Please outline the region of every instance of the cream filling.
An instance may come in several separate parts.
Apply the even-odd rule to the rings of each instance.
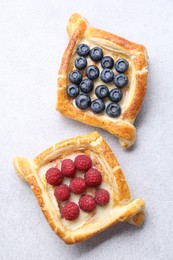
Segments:
[[[114,44],[108,41],[102,39],[92,38],[83,38],[81,42],[77,43],[79,44],[81,43],[85,43],[91,47],[92,49],[95,45],[96,46],[103,48],[104,56],[110,56],[115,60],[113,61],[120,59],[118,58],[123,58],[127,60],[129,63],[129,67],[126,73],[130,82],[125,87],[121,89],[123,93],[123,97],[121,101],[117,103],[120,105],[121,109],[122,112],[127,108],[130,103],[131,97],[133,90],[132,86],[134,85],[134,81],[132,77],[132,71],[133,67],[131,59],[130,53],[127,52],[119,49]],[[113,82],[109,83],[104,83],[99,77],[93,81],[94,83],[94,87],[93,91],[89,93],[90,96],[92,101],[97,98],[95,94],[95,88],[99,85],[106,85],[110,92],[113,88],[117,88],[116,87]],[[119,117],[113,119],[106,114],[106,109],[101,113],[96,115],[103,119],[111,120],[119,120],[121,117],[121,113]],[[75,69],[74,62],[77,56],[78,56],[76,52],[72,55],[69,71],[70,72]],[[87,56],[87,59],[87,66],[96,64],[88,57]],[[102,70],[101,63],[97,61],[96,66],[99,68],[100,74]],[[104,101],[104,102],[106,106],[111,102],[107,97]],[[118,74],[117,73],[114,66],[112,70],[114,74]],[[86,113],[93,114],[88,108],[87,110],[85,110]],[[76,108],[75,101],[73,98],[72,103]]]
[[[75,230],[92,221],[98,220],[98,219],[102,218],[106,219],[110,213],[111,215],[111,210],[113,207],[113,203],[112,190],[111,190],[109,185],[104,182],[103,181],[99,188],[104,188],[109,191],[110,195],[110,200],[108,204],[102,207],[98,206],[96,208],[92,213],[87,213],[80,210],[80,212],[79,216],[76,220],[72,221],[68,221],[64,219],[61,219],[62,224],[68,229],[73,230]],[[47,190],[50,199],[57,212],[58,216],[61,216],[59,207],[56,199],[54,195],[54,187],[48,184],[45,178],[45,174],[48,169],[52,167],[58,167],[60,170],[62,159],[56,159],[56,160],[53,161],[39,168],[38,175],[42,181],[44,186]],[[77,205],[81,195],[79,195],[71,193],[70,198],[69,200],[75,202]],[[80,153],[73,153],[63,158],[64,159],[70,159],[74,160],[74,158]],[[87,190],[87,194],[93,195],[95,192],[95,188],[89,188],[91,189]],[[63,183],[67,184],[67,186],[70,182],[70,178],[68,178],[64,177]],[[75,177],[83,177],[83,172],[77,171]],[[61,202],[62,207],[66,202]],[[92,160],[92,153],[91,155],[90,154]]]

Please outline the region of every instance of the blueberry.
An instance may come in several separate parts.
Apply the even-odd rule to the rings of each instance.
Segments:
[[[114,118],[115,117],[116,117],[120,116],[121,112],[121,108],[120,108],[119,104],[115,103],[111,103],[107,106],[106,111],[107,115]]]
[[[128,79],[126,75],[124,74],[118,74],[116,75],[115,75],[114,79],[114,83],[118,88],[122,88],[126,86],[128,82]]]
[[[80,83],[82,79],[82,74],[77,70],[75,70],[71,72],[69,76],[71,82],[75,84],[79,84]]]
[[[92,65],[91,65],[87,67],[85,71],[86,72],[86,76],[90,79],[94,79],[98,78],[99,74],[99,70],[96,66]]]
[[[81,109],[84,110],[90,107],[91,103],[91,100],[89,96],[84,94],[79,94],[75,100],[76,106]]]
[[[78,45],[78,46],[76,51],[79,56],[83,56],[84,57],[88,55],[90,51],[90,50],[89,46],[85,44],[82,44]]]
[[[114,64],[114,59],[113,61],[112,57],[108,56],[106,56],[102,58],[101,63],[102,68],[107,68],[112,69]]]
[[[94,61],[100,61],[101,60],[103,56],[103,52],[101,48],[97,47],[95,47],[91,49],[89,54],[90,58]]]
[[[108,83],[113,81],[114,77],[114,72],[113,74],[112,70],[108,69],[103,69],[101,73],[101,76],[100,76],[103,82]]]
[[[80,70],[84,69],[87,65],[87,61],[86,58],[82,57],[77,57],[75,61],[75,67]]]
[[[80,88],[82,92],[87,94],[88,93],[92,91],[94,86],[93,82],[91,82],[93,81],[87,78],[86,78],[82,80],[79,86],[80,86]]]
[[[100,99],[104,99],[104,98],[108,97],[109,93],[109,91],[107,87],[108,86],[102,85],[100,85],[96,87],[95,92],[96,96]]]
[[[94,99],[96,100],[92,101],[91,106],[91,110],[92,112],[98,114],[96,113],[100,113],[104,111],[105,107],[105,106],[104,102],[100,99]]]
[[[79,87],[77,85],[73,84],[69,85],[67,88],[67,92],[68,96],[73,97],[74,97],[78,96],[79,92]]]
[[[111,90],[109,94],[109,96],[110,100],[114,102],[118,102],[122,99],[123,95],[122,91],[119,89],[115,88]]]
[[[117,72],[122,73],[126,72],[129,66],[128,60],[127,62],[125,59],[118,59],[115,63],[115,68]]]

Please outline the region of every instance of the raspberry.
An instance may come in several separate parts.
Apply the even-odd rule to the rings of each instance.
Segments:
[[[46,177],[45,175],[47,182],[51,185],[57,185],[61,184],[61,183],[63,179],[63,175],[59,169],[54,167],[53,167],[49,169],[48,169],[46,173]]]
[[[86,184],[84,180],[85,179],[83,179],[79,177],[72,179],[70,183],[70,188],[72,192],[76,194],[80,194],[80,193],[84,192],[85,188],[86,188]]]
[[[65,204],[62,209],[61,212],[62,217],[63,217],[67,220],[73,220],[77,218],[78,218],[79,214],[80,213],[79,208],[77,204],[73,202],[69,202]]]
[[[91,187],[96,187],[100,185],[102,181],[102,176],[100,172],[101,171],[99,171],[96,169],[92,168],[88,170],[85,174],[84,178],[87,185]]]
[[[76,171],[76,167],[72,160],[70,159],[64,159],[62,162],[61,166],[61,170],[64,176],[69,177],[73,177],[75,175]]]
[[[80,170],[85,171],[89,169],[92,165],[92,161],[90,157],[85,155],[78,155],[75,159],[75,164],[77,169]]]
[[[91,212],[96,208],[96,204],[94,199],[93,196],[89,195],[82,195],[79,200],[79,206],[83,211],[87,212]]]
[[[60,201],[65,201],[69,199],[70,193],[70,187],[69,189],[68,185],[64,184],[59,185],[56,189],[55,188],[54,194],[56,198]]]
[[[104,189],[98,189],[95,194],[95,198],[94,196],[97,205],[102,206],[106,205],[109,201],[110,197],[110,195],[108,191]]]

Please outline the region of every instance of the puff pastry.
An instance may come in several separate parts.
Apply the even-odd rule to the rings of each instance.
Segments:
[[[62,58],[62,60],[59,71],[58,82],[58,87],[57,104],[56,109],[61,113],[66,116],[87,124],[102,128],[119,138],[120,143],[123,148],[128,148],[134,143],[136,135],[136,130],[133,124],[142,104],[143,99],[146,91],[147,73],[147,54],[144,46],[134,43],[113,34],[97,29],[90,27],[85,19],[80,15],[75,13],[70,18],[68,23],[67,30],[70,40]],[[75,105],[74,100],[67,95],[67,87],[70,83],[69,76],[70,72],[74,70],[74,61],[77,57],[76,48],[80,43],[86,43],[90,48],[97,46],[101,48],[105,55],[109,55],[115,59],[123,58],[127,60],[129,64],[129,70],[125,73],[129,78],[127,87],[123,88],[123,98],[120,103],[122,112],[119,117],[113,118],[108,117],[105,113],[97,114],[92,113],[90,110],[81,110]],[[94,81],[94,88],[98,85],[104,83],[97,80]],[[109,89],[114,88],[110,82],[108,85]],[[87,58],[88,65],[94,64]],[[94,93],[91,94],[91,100],[95,97]],[[101,66],[97,64],[93,63],[97,66]],[[85,72],[82,72],[85,77]]]
[[[41,209],[51,227],[60,238],[68,244],[71,244],[85,240],[102,231],[114,224],[124,221],[127,221],[132,224],[139,226],[141,225],[144,219],[144,201],[141,199],[132,200],[128,186],[120,166],[111,150],[105,141],[97,132],[95,132],[63,141],[52,146],[37,156],[31,161],[25,158],[19,157],[14,158],[14,166],[19,176],[30,184],[31,188],[37,199]],[[92,159],[95,167],[101,170],[103,178],[103,187],[106,186],[110,194],[110,201],[108,205],[96,209],[94,213],[79,213],[81,214],[79,218],[73,221],[68,221],[61,218],[60,208],[54,196],[54,188],[46,182],[45,177],[46,169],[53,165],[59,165],[60,161],[65,158],[72,158],[77,154],[88,154]]]

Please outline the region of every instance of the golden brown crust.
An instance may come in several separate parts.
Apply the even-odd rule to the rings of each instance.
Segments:
[[[78,14],[74,14],[70,17],[67,29],[70,38],[69,43],[64,53],[59,71],[58,82],[58,96],[56,109],[61,113],[66,116],[87,124],[102,128],[106,130],[119,138],[121,145],[125,148],[130,147],[134,143],[136,135],[136,131],[133,123],[140,109],[146,91],[147,71],[147,59],[146,50],[144,46],[134,43],[115,35],[102,30],[89,27],[87,21],[83,17]],[[76,107],[66,93],[66,87],[68,83],[68,76],[70,61],[78,43],[82,38],[90,40],[94,38],[99,42],[103,42],[103,44],[111,46],[111,48],[117,49],[126,55],[131,60],[133,86],[132,84],[129,95],[128,102],[122,112],[122,115],[118,119],[114,119],[106,117],[101,117],[87,111],[87,112],[82,111]]]
[[[122,117],[124,119],[128,119],[132,121],[133,121],[139,111],[142,104],[142,102],[146,92],[147,75],[147,71],[146,71],[142,73],[144,74],[136,74],[135,80],[138,87],[135,88],[134,94],[132,99],[131,102],[130,106],[123,112]]]
[[[83,135],[60,142],[47,149],[40,154],[32,161],[17,156],[14,160],[14,165],[19,176],[29,183],[37,199],[41,209],[51,227],[59,237],[67,243],[70,244],[82,241],[98,233],[112,225],[121,221],[127,221],[135,225],[141,225],[144,218],[143,207],[144,209],[144,202],[140,199],[131,202],[131,198],[129,189],[122,171],[113,153],[103,138],[96,132],[84,135]],[[40,167],[58,158],[62,158],[62,156],[79,150],[81,151],[86,150],[90,153],[94,154],[101,161],[104,172],[107,172],[107,178],[111,178],[111,187],[114,191],[114,197],[113,195],[114,204],[107,218],[101,218],[100,220],[94,221],[74,230],[71,230],[67,228],[62,224],[60,215],[52,202],[47,189],[38,174]]]

